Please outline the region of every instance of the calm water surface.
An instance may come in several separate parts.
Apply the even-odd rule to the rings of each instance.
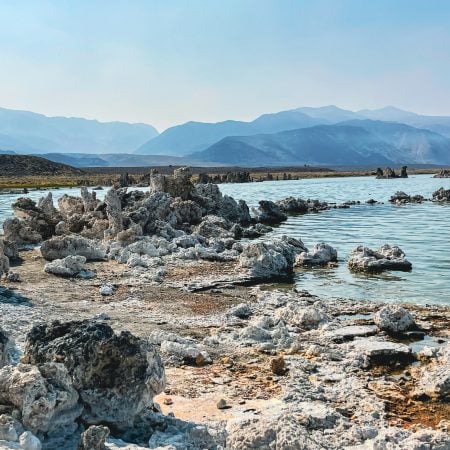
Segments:
[[[388,203],[372,206],[361,204],[348,209],[334,209],[320,213],[293,217],[274,230],[273,234],[277,236],[285,234],[301,239],[308,247],[320,242],[326,242],[338,249],[339,263],[336,268],[299,270],[295,273],[294,281],[298,287],[323,297],[343,297],[359,299],[424,303],[439,303],[450,304],[450,206],[428,202],[420,205],[393,206]],[[253,207],[262,199],[275,200],[290,196],[319,199],[330,202],[341,202],[352,200],[364,202],[370,198],[386,202],[395,191],[402,190],[409,194],[420,194],[430,198],[432,192],[442,186],[450,190],[450,179],[434,179],[429,175],[417,175],[407,179],[379,180],[367,177],[314,179],[242,184],[227,184],[219,186],[223,193],[245,200]],[[347,256],[353,248],[362,244],[376,249],[385,243],[396,244],[402,248],[413,265],[411,273],[393,272],[376,276],[355,275],[349,272],[346,265]],[[0,223],[12,214],[11,203],[24,194],[0,194]],[[51,189],[55,200],[64,194],[79,195],[79,188]],[[48,191],[33,191],[26,195],[37,200]],[[107,190],[97,191],[98,198],[103,198]]]
[[[294,279],[297,286],[321,297],[342,297],[360,299],[422,303],[439,303],[450,304],[450,205],[427,203],[416,205],[394,206],[388,203],[382,205],[370,206],[365,204],[354,206],[349,209],[334,209],[320,213],[291,217],[274,231],[275,236],[286,234],[301,239],[309,247],[323,241],[338,249],[339,265],[332,269],[313,269],[296,271]],[[407,179],[379,180],[367,177],[347,178],[312,179],[244,184],[232,184],[220,185],[223,193],[246,200],[251,206],[256,206],[259,199],[277,200],[289,196],[318,199],[331,202],[341,202],[352,200],[364,202],[370,198],[386,202],[395,191],[402,190],[409,194],[420,194],[429,198],[434,190],[442,186],[450,190],[450,179],[435,179],[428,175],[417,175]],[[402,248],[413,265],[411,273],[393,272],[376,276],[355,275],[349,272],[346,265],[347,256],[355,246],[362,245],[377,248],[385,243],[396,244]]]

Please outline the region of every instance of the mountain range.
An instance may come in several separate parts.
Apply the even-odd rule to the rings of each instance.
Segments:
[[[150,125],[140,123],[136,124],[121,122],[102,122],[80,118],[49,117],[31,112],[0,108],[0,149],[14,151],[18,153],[39,154],[54,152],[71,153],[75,152],[82,153],[124,153],[131,152],[147,141],[158,135],[156,129]]]
[[[250,122],[230,120],[216,123],[189,122],[169,128],[160,134],[150,125],[119,122],[103,123],[92,120],[44,116],[29,112],[0,109],[0,149],[22,153],[39,154],[51,160],[80,167],[95,166],[131,166],[180,164],[203,165],[217,164],[249,166],[268,165],[286,165],[415,164],[450,165],[450,116],[426,116],[399,109],[391,106],[375,110],[350,111],[333,106],[319,107],[305,107],[263,115]]]

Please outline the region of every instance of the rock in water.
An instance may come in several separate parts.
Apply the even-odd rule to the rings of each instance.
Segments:
[[[245,247],[239,258],[239,267],[246,269],[249,277],[253,280],[264,279],[268,279],[280,277],[285,277],[292,273],[295,259],[298,254],[307,250],[302,241],[284,236],[279,240],[256,243],[252,243]]]
[[[164,389],[165,383],[164,368],[159,354],[154,346],[134,336],[126,331],[118,335],[105,323],[84,320],[64,323],[57,322],[35,326],[29,333],[25,353],[32,365],[57,360],[65,365],[75,387],[79,392],[81,401],[84,406],[82,417],[89,424],[108,424],[119,428],[129,426],[140,412],[153,404],[153,397]]]
[[[437,202],[449,202],[450,200],[450,189],[446,190],[442,187],[434,192],[433,191],[432,197],[432,201]]]
[[[287,216],[280,208],[277,204],[271,201],[261,200],[259,203],[259,207],[257,211],[257,220],[261,223],[271,225],[280,223],[287,220]]]
[[[296,259],[295,266],[309,265],[325,265],[331,262],[337,262],[337,252],[334,248],[327,244],[323,243],[319,243],[314,246],[311,251],[301,252]]]
[[[398,247],[385,244],[377,251],[375,251],[366,247],[360,246],[353,250],[348,261],[348,266],[350,270],[371,273],[381,272],[386,270],[409,271],[412,269],[412,264],[406,259],[403,251]]]
[[[381,330],[391,334],[397,334],[417,328],[417,326],[410,312],[404,308],[396,305],[389,305],[380,309],[374,316],[374,321],[378,328]]]

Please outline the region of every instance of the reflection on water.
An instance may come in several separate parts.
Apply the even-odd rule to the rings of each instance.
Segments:
[[[442,186],[450,190],[450,179],[434,179],[429,175],[418,175],[407,179],[379,180],[369,177],[313,179],[242,184],[227,184],[219,186],[223,193],[246,200],[250,206],[256,206],[260,199],[275,200],[290,196],[306,198],[316,198],[330,202],[343,202],[349,200],[361,201],[363,203],[349,209],[334,209],[320,213],[292,217],[272,232],[277,236],[285,234],[301,239],[308,247],[323,240],[338,249],[339,262],[335,269],[323,269],[295,270],[294,281],[299,289],[305,289],[320,296],[341,297],[360,299],[425,303],[450,303],[450,253],[448,249],[450,242],[450,205],[427,203],[415,205],[393,206],[388,203],[372,206],[363,204],[370,198],[386,202],[395,191],[402,190],[409,194],[420,194],[429,198],[434,190]],[[352,248],[362,244],[376,249],[385,243],[396,244],[402,248],[413,265],[411,273],[393,272],[371,276],[350,273],[345,263]],[[0,223],[12,213],[10,204],[24,194],[0,194]],[[51,189],[55,200],[64,194],[79,195],[78,188]],[[33,191],[26,195],[37,200],[48,191]],[[107,190],[97,191],[98,198],[103,198]]]

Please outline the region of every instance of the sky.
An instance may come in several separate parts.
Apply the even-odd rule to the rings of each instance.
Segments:
[[[212,122],[229,119],[250,120],[261,114],[305,106],[335,105],[354,110],[391,105],[429,115],[450,115],[450,0],[99,0],[0,0],[0,107],[29,110],[49,115],[78,116],[106,121],[115,120],[150,123],[161,131],[170,126],[192,120]]]

